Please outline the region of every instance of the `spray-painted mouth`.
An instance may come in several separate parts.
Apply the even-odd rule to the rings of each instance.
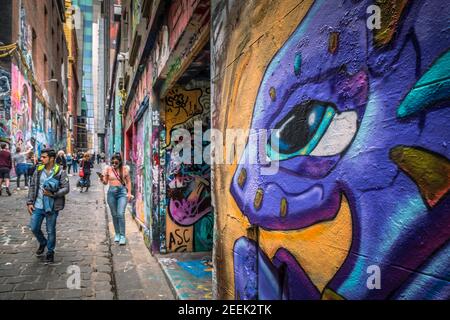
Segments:
[[[350,208],[347,198],[342,194],[339,211],[333,220],[322,222],[300,230],[284,231],[271,231],[260,228],[258,243],[253,242],[255,249],[248,249],[253,240],[246,239],[247,245],[241,247],[242,239],[235,247],[235,274],[245,274],[240,263],[245,261],[245,268],[249,270],[249,259],[254,259],[253,263],[258,264],[258,296],[273,299],[343,299],[327,286],[344,262],[350,250],[352,239],[352,220]],[[235,283],[236,291],[240,296],[247,296],[245,292],[238,292],[252,286],[247,281],[252,281],[250,275],[246,277],[236,277],[234,281],[241,281],[245,283]],[[239,252],[239,246],[244,250],[254,250],[255,256],[251,256],[250,252]],[[285,281],[287,277],[290,281]]]

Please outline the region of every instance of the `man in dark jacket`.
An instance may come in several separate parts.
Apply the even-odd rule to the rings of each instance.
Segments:
[[[2,186],[4,181],[5,181],[6,187],[6,191],[9,197],[10,195],[11,197],[11,193],[9,189],[10,183],[10,172],[12,168],[12,159],[11,154],[7,149],[6,143],[2,143],[0,147],[1,148],[0,153],[0,197],[2,193]]]
[[[41,153],[41,158],[42,164],[38,166],[34,174],[30,185],[27,204],[29,213],[31,216],[31,230],[36,237],[39,243],[39,247],[35,254],[39,256],[43,254],[47,245],[47,254],[46,259],[48,263],[54,262],[54,251],[56,243],[56,222],[59,211],[63,210],[65,205],[65,195],[69,193],[70,189],[68,176],[64,170],[59,165],[55,164],[56,152],[52,149],[44,149]],[[57,187],[52,191],[44,188],[44,185],[48,185],[51,180],[57,180]],[[47,240],[40,228],[45,217],[47,228]],[[47,209],[48,203],[51,203],[53,208]],[[51,197],[53,201],[49,202],[47,197]]]

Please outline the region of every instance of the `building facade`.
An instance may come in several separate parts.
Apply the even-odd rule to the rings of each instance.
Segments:
[[[132,207],[132,214],[142,228],[147,246],[154,252],[180,252],[211,251],[212,247],[214,218],[211,203],[210,167],[202,158],[198,164],[184,165],[176,162],[170,153],[179,141],[170,134],[177,128],[194,133],[194,123],[199,122],[200,130],[209,128],[210,93],[209,38],[210,22],[209,1],[121,1],[121,17],[118,49],[112,64],[114,79],[113,97],[109,100],[109,108],[114,111],[109,118],[109,130],[114,133],[109,143],[110,154],[120,150],[131,169],[135,200]],[[209,144],[200,137],[200,144]],[[185,104],[180,110],[180,100]]]
[[[0,131],[0,139],[9,143],[13,151],[18,147],[27,149],[32,147],[38,155],[43,147],[53,147],[57,149],[65,149],[67,143],[68,117],[68,47],[64,32],[65,14],[65,6],[63,1],[42,1],[37,5],[35,0],[6,2],[1,7],[2,12],[1,29],[1,80]]]
[[[77,126],[76,124],[78,112],[78,107],[81,100],[81,79],[78,66],[80,62],[78,59],[80,51],[78,43],[78,37],[76,32],[75,11],[70,0],[66,0],[65,5],[66,13],[65,34],[68,45],[69,56],[68,59],[68,71],[67,75],[68,81],[68,108],[67,121],[68,125],[67,136],[67,144],[66,151],[71,154],[76,150],[77,142]]]
[[[182,0],[166,1],[135,0],[121,2],[116,45],[110,65],[112,78],[107,101],[107,147],[109,154],[121,152],[132,172],[134,201],[131,210],[144,235],[144,241],[153,253],[213,251],[214,272],[213,279],[214,297],[221,299],[448,299],[449,242],[450,180],[449,124],[450,40],[447,32],[449,7],[437,1],[349,1],[297,0],[275,1]]]
[[[79,8],[82,18],[83,37],[82,38],[82,87],[81,106],[80,113],[77,120],[78,130],[78,149],[82,151],[92,151],[94,147],[94,95],[93,72],[93,51],[92,47],[93,43],[93,29],[94,0],[73,0],[72,5]]]

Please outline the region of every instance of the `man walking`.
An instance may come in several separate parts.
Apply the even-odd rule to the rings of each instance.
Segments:
[[[11,193],[9,189],[10,183],[10,172],[12,168],[12,159],[11,154],[7,149],[6,143],[2,143],[0,147],[0,197],[2,193],[2,189],[3,183],[4,181],[6,185],[6,193],[11,197]]]
[[[43,254],[47,245],[47,252],[46,259],[47,263],[54,263],[54,251],[56,243],[56,222],[59,212],[64,209],[65,203],[65,196],[70,190],[68,177],[66,173],[59,165],[55,163],[56,153],[53,149],[45,149],[41,151],[41,158],[42,164],[40,164],[34,174],[30,185],[27,204],[29,213],[31,216],[31,229],[39,243],[39,247],[35,254],[39,256]],[[46,221],[47,229],[47,240],[40,228],[45,217]]]

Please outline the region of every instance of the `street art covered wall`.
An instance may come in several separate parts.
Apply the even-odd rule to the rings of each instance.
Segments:
[[[35,75],[35,68],[33,64],[32,53],[32,46],[31,27],[27,21],[27,16],[23,4],[20,8],[20,22],[18,47],[11,56],[11,60],[7,70],[0,67],[0,141],[9,143],[11,151],[15,152],[17,147],[21,147],[22,150],[32,148],[37,155],[44,146],[59,148],[64,148],[66,142],[64,141],[55,146],[55,130],[56,124],[51,122],[51,117],[48,109],[46,114],[43,100],[45,99],[48,105],[49,100],[49,96],[46,90],[44,89],[41,96],[33,93],[32,80]],[[34,143],[31,142],[33,137]]]
[[[11,103],[11,113],[12,117],[11,122],[11,142],[14,147],[21,147],[23,150],[24,144],[31,140],[32,130],[32,119],[31,112],[32,102],[31,89],[29,84],[15,64],[12,64],[12,80]]]
[[[246,142],[244,155],[256,149],[256,161],[242,160],[240,164],[214,166],[214,205],[217,215],[215,255],[217,297],[231,299],[450,299],[450,182],[450,110],[450,35],[448,31],[449,5],[438,1],[309,1],[287,0],[281,5],[279,1],[227,1],[213,0],[212,5],[212,125],[223,132],[229,128],[277,130],[275,134],[280,144],[273,144],[270,135],[256,137],[263,149]],[[267,174],[267,166],[277,167],[275,174]],[[374,20],[378,11],[381,17],[380,25]]]
[[[210,119],[210,87],[209,82],[197,81],[192,80],[187,86],[178,86],[170,90],[164,101],[165,112],[164,116],[166,135],[166,142],[165,155],[167,162],[165,175],[166,179],[166,244],[168,252],[197,251],[208,251],[212,249],[213,216],[211,202],[210,167],[205,161],[196,164],[194,160],[194,133],[195,123],[199,125],[200,130],[206,131],[209,127]],[[173,136],[178,129],[183,129],[190,133],[191,141],[191,164],[181,163],[172,154],[176,145],[183,142],[183,136]],[[207,141],[201,140],[202,146],[207,145]]]
[[[0,68],[0,142],[10,142],[11,114],[11,96],[10,98],[11,90],[11,76],[9,71]]]

